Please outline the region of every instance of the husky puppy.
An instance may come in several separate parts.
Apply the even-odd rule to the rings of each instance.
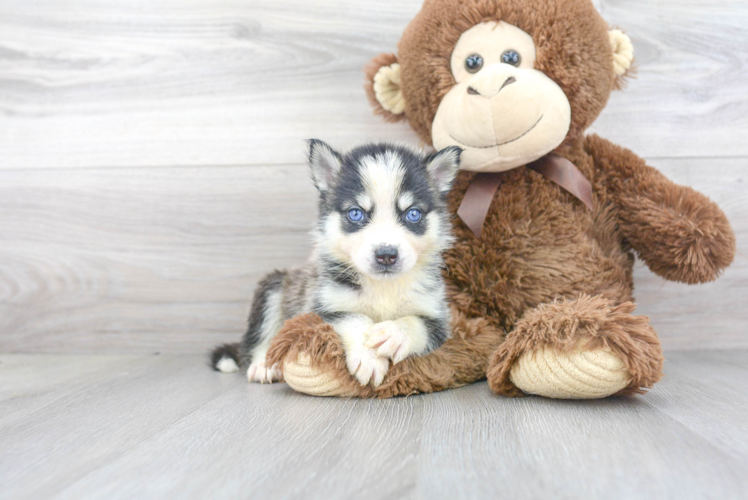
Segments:
[[[265,357],[271,341],[286,320],[300,313],[314,312],[334,328],[344,346],[347,367],[362,385],[380,385],[391,363],[397,363],[409,356],[423,354],[440,346],[450,335],[450,316],[441,273],[443,252],[452,242],[445,197],[458,170],[461,148],[451,147],[426,156],[405,147],[382,144],[365,145],[342,155],[320,140],[310,140],[309,159],[313,181],[319,192],[319,220],[314,233],[312,257],[304,267],[288,271],[274,271],[260,282],[254,295],[248,329],[241,342],[217,347],[211,357],[213,368],[223,372],[233,372],[246,365],[248,381],[271,382],[282,379],[280,366],[266,366]]]

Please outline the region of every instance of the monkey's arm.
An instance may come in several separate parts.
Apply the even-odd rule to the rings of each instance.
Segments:
[[[370,385],[363,386],[351,376],[347,368],[342,344],[339,336],[330,325],[314,314],[302,314],[287,321],[276,336],[265,361],[271,365],[278,363],[283,367],[284,378],[290,387],[300,392],[315,395],[370,398],[386,398],[421,393],[428,393],[463,386],[484,378],[490,356],[504,340],[503,332],[490,325],[485,318],[468,318],[458,311],[452,310],[451,335],[442,346],[423,356],[410,357],[390,368],[382,385],[375,389]]]
[[[610,200],[618,209],[619,226],[624,237],[653,272],[667,279],[692,284],[712,281],[732,262],[735,252],[735,235],[725,215],[717,205],[704,195],[691,188],[675,184],[632,152],[593,135],[586,138],[586,149],[594,158],[597,173]]]

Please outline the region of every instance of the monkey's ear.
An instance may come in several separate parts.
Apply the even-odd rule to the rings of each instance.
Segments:
[[[315,139],[311,139],[307,141],[309,146],[309,161],[312,177],[315,185],[322,194],[326,193],[334,183],[337,176],[342,166],[342,159],[339,153],[338,153],[323,141]]]
[[[436,184],[437,188],[440,192],[445,193],[449,191],[460,167],[460,158],[463,151],[460,147],[450,146],[428,156],[426,160],[427,164],[427,168]]]
[[[375,113],[383,116],[386,121],[393,122],[405,119],[405,99],[402,91],[401,82],[400,65],[395,54],[380,54],[371,60],[365,68],[366,80],[365,87],[367,95]]]
[[[613,54],[613,63],[617,87],[621,86],[625,77],[630,76],[633,70],[632,66],[634,58],[634,50],[633,45],[629,37],[620,30],[615,29],[608,31]]]

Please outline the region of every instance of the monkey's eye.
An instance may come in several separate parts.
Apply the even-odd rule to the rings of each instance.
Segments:
[[[354,208],[349,209],[348,214],[347,214],[350,221],[355,222],[361,222],[364,218],[364,213],[361,209],[357,207],[352,207]]]
[[[513,50],[507,50],[502,54],[501,59],[503,63],[509,64],[514,66],[518,66],[521,61],[521,57],[517,51]]]
[[[482,68],[483,64],[483,58],[478,54],[472,54],[466,58],[465,62],[465,66],[466,70],[470,73],[476,73]]]

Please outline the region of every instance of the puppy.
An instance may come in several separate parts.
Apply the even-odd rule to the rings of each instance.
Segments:
[[[282,379],[280,366],[266,366],[265,357],[271,342],[285,320],[301,313],[313,312],[330,324],[341,338],[349,371],[363,385],[379,386],[390,366],[410,356],[424,354],[440,346],[450,335],[450,316],[441,273],[443,253],[452,242],[445,197],[458,170],[461,150],[453,146],[427,156],[407,148],[384,144],[365,145],[342,155],[320,140],[310,140],[309,159],[313,181],[319,192],[319,219],[314,234],[312,256],[306,266],[293,270],[272,272],[259,283],[252,302],[248,329],[241,342],[217,347],[211,355],[212,367],[223,372],[233,372],[246,365],[248,381],[273,382]]]

